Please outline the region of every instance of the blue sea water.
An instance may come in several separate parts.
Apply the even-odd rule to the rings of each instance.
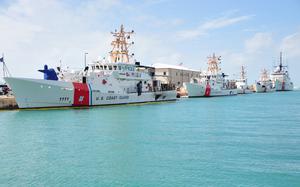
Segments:
[[[300,91],[275,93],[243,95],[228,97],[182,99],[176,102],[153,104],[100,107],[85,109],[43,110],[27,111],[8,111],[0,112],[0,186],[173,186],[238,186],[242,187],[251,186],[300,186]]]

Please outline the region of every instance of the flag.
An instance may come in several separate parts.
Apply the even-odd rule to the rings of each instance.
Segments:
[[[0,62],[4,62],[4,58],[2,56],[0,59]]]

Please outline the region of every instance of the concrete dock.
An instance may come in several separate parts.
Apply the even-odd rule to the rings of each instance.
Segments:
[[[3,97],[1,94],[0,99],[0,110],[13,109],[19,108],[18,107],[18,105],[17,104],[14,96],[8,96],[4,95]]]

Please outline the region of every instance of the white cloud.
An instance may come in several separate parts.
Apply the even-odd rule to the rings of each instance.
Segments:
[[[143,3],[147,5],[153,5],[165,3],[171,0],[143,0]]]
[[[141,23],[147,23],[149,25],[156,27],[165,27],[169,28],[170,26],[175,27],[183,24],[185,20],[177,18],[173,19],[164,19],[158,18],[154,16],[142,14],[141,15],[137,15],[133,18],[134,20],[135,21]]]
[[[43,77],[36,69],[42,68],[44,64],[54,67],[58,65],[60,60],[62,60],[63,65],[78,68],[83,67],[83,56],[84,52],[88,52],[87,61],[98,59],[99,56],[105,57],[111,49],[110,43],[111,39],[110,31],[114,29],[120,25],[114,25],[112,20],[118,20],[121,14],[120,11],[125,11],[122,3],[116,0],[112,1],[108,0],[92,1],[76,4],[76,6],[56,0],[46,0],[42,1],[30,0],[20,0],[13,2],[7,6],[0,8],[0,28],[1,32],[0,37],[0,55],[3,51],[8,66],[13,76],[26,77]],[[173,60],[177,62],[180,55],[174,51],[167,41],[166,43],[167,38],[160,36],[155,36],[155,33],[145,33],[138,31],[134,38],[135,44],[130,51],[136,54],[135,58],[141,62],[149,65],[155,62],[165,59]],[[180,19],[163,20],[159,20],[154,17],[150,17],[140,12],[138,15],[150,19],[153,26],[169,25],[178,26],[184,21]],[[130,24],[124,26],[127,29],[134,29]],[[129,15],[128,21],[134,16]],[[134,17],[137,16],[135,12]]]
[[[170,43],[163,41],[160,36],[148,36],[146,37],[142,34],[140,34],[135,36],[135,44],[132,49],[134,51],[136,59],[142,62],[142,64],[150,65],[154,63],[160,63],[177,64],[181,62],[182,58],[182,54],[179,53],[170,46]]]
[[[194,39],[207,34],[207,33],[203,31],[200,29],[197,29],[193,30],[186,30],[177,32],[176,37],[180,39]]]
[[[248,79],[250,84],[254,82],[254,80],[258,80],[261,69],[265,68],[268,69],[272,66],[272,60],[269,55],[275,55],[276,48],[273,44],[273,37],[271,33],[263,32],[265,33],[259,32],[254,34],[251,38],[246,39],[244,42],[244,48],[238,51],[224,51],[220,53],[224,58],[226,65],[224,63],[224,72],[231,72],[234,78],[239,78],[240,74],[240,69],[242,65],[246,67],[247,72],[248,70]]]
[[[279,51],[284,51],[284,63],[288,64],[290,67],[294,67],[289,69],[292,80],[299,80],[299,77],[297,71],[298,64],[297,63],[300,56],[300,31],[282,38],[277,42],[273,38],[273,33],[261,32],[255,34],[250,38],[245,40],[245,47],[239,51],[224,51],[220,53],[224,58],[225,63],[223,67],[225,72],[234,72],[237,76],[241,65],[245,65],[248,71],[248,76],[251,82],[258,79],[260,71],[265,68],[271,71],[275,62],[278,62]]]
[[[225,27],[244,21],[251,19],[254,16],[252,15],[244,15],[246,16],[230,17],[224,16],[214,19],[207,21],[203,23],[197,27],[193,29],[180,31],[177,33],[177,37],[183,39],[192,39],[197,38],[201,36],[205,35],[211,30],[219,29]]]
[[[199,27],[205,30],[217,29],[231,25],[235,24],[242,21],[248,20],[253,17],[252,15],[248,15],[246,16],[242,16],[230,18],[226,17],[222,17],[208,21],[203,24]]]
[[[30,43],[33,38],[34,38],[35,34],[42,31],[42,29],[40,26],[32,24],[27,22],[23,22],[22,20],[10,18],[11,17],[6,17],[0,16],[0,31],[1,29],[0,39],[2,47],[6,49],[6,50],[11,49],[12,49],[17,45],[25,44],[26,43]]]
[[[280,49],[288,54],[287,55],[291,58],[300,58],[300,32],[299,32],[292,34],[283,38]]]
[[[158,56],[155,60],[154,62],[157,63],[171,64],[176,65],[182,63],[182,61],[183,55],[179,53],[173,52],[174,53],[170,53],[172,52],[168,53],[163,56]]]
[[[111,14],[112,10],[120,8],[121,4],[117,1],[104,0],[100,1],[89,1],[75,7],[67,7],[71,6],[58,1],[47,0],[43,1],[27,0],[20,0],[10,4],[6,7],[0,8],[0,53],[4,52],[6,61],[11,73],[15,76],[38,77],[43,76],[36,71],[45,64],[52,66],[58,65],[60,58],[64,64],[73,67],[82,67],[83,61],[83,56],[84,52],[88,52],[88,61],[93,60],[98,58],[98,56],[106,56],[110,50],[111,34],[108,32],[116,28],[107,21],[109,15],[110,19],[114,19],[117,15]],[[143,43],[138,44],[143,46]]]
[[[264,51],[262,50],[269,48],[272,44],[273,43],[272,34],[270,33],[256,33],[253,37],[246,40],[245,43],[245,47],[247,52],[250,53],[259,53]]]

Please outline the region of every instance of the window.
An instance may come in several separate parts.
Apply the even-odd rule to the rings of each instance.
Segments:
[[[97,66],[96,64],[96,69],[100,69],[98,64]]]
[[[117,70],[117,66],[113,66],[114,70]]]
[[[103,70],[103,66],[101,64],[100,69]]]
[[[166,75],[166,72],[163,72],[163,75]]]
[[[107,70],[107,66],[105,64],[104,69],[105,70]]]
[[[178,85],[180,85],[180,82],[178,82]]]
[[[112,70],[112,66],[108,66],[109,70]]]
[[[118,66],[118,69],[121,70],[121,66]]]

